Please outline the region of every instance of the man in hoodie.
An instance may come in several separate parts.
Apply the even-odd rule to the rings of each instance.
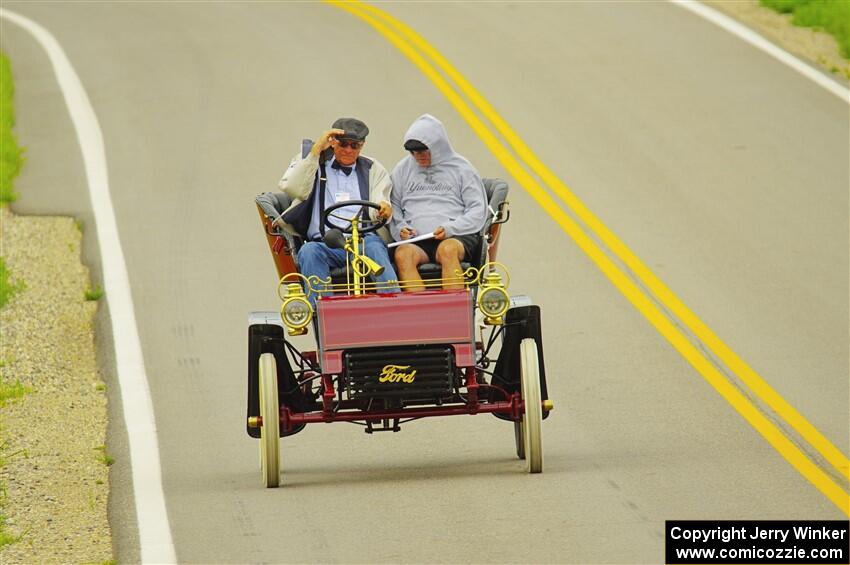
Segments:
[[[433,116],[425,114],[414,121],[404,136],[404,147],[411,153],[396,164],[391,175],[393,187],[391,198],[393,214],[390,230],[397,242],[432,233],[434,238],[399,245],[396,250],[395,259],[404,289],[412,291],[425,290],[417,266],[430,261],[441,263],[444,289],[463,288],[460,263],[463,259],[472,257],[481,244],[480,232],[485,223],[487,210],[486,195],[481,178],[469,161],[454,151],[449,141],[443,124]]]
[[[370,219],[389,219],[392,213],[391,205],[388,201],[392,186],[386,170],[378,161],[359,155],[369,131],[365,123],[355,118],[340,118],[334,122],[331,129],[323,133],[312,146],[306,156],[296,155],[279,182],[279,188],[293,199],[293,204],[284,212],[279,220],[285,228],[305,239],[297,255],[300,272],[307,277],[316,276],[323,280],[329,279],[330,268],[343,267],[346,263],[346,251],[328,247],[322,240],[327,227],[320,222],[324,210],[332,204],[350,200],[368,200],[380,205],[380,211],[371,210]],[[398,278],[390,260],[385,242],[374,232],[363,236],[364,253],[384,268],[382,274],[373,277],[376,282],[385,283],[378,292],[398,292],[398,286],[392,283]],[[346,227],[342,220],[331,218],[331,222],[341,228]],[[315,312],[316,296],[310,293],[310,299]],[[351,209],[351,216],[357,212],[357,206]],[[350,209],[345,207],[338,211],[344,213]]]

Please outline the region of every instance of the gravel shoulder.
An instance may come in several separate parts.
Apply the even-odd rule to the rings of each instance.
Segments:
[[[830,74],[846,85],[850,76],[850,61],[842,57],[836,40],[828,33],[808,28],[794,26],[791,22],[791,14],[781,14],[761,6],[758,0],[703,0],[703,3],[732,17],[782,48]]]
[[[7,462],[0,475],[6,490],[3,511],[7,518],[6,530],[21,539],[0,549],[0,562],[4,563],[100,563],[112,561],[113,552],[107,513],[109,490],[109,469],[105,452],[107,415],[105,386],[98,373],[93,332],[97,302],[84,299],[90,283],[88,269],[80,261],[81,234],[71,217],[15,216],[6,206],[0,209],[0,248],[14,279],[23,279],[27,286],[0,311],[0,359],[6,360],[1,372],[5,383],[19,381],[31,390],[23,398],[9,402],[2,409],[2,436]]]

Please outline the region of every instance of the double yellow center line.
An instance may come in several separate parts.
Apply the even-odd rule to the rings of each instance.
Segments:
[[[850,460],[829,441],[727,346],[594,215],[538,158],[475,88],[434,48],[411,28],[378,8],[357,1],[347,2],[328,0],[328,3],[365,21],[407,57],[442,93],[509,173],[578,245],[613,284],[737,412],[744,418],[796,469],[843,512],[850,517],[850,495],[808,457],[728,379],[670,318],[672,316],[709,350],[748,388],[748,392],[766,405],[837,470],[840,477],[850,479]],[[557,196],[571,212],[644,287],[640,288],[566,212],[544,187]],[[489,124],[482,121],[471,107],[476,108]],[[662,304],[669,316],[657,305]]]

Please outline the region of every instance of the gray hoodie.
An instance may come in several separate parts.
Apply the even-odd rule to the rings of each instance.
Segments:
[[[391,201],[393,213],[390,229],[394,239],[399,240],[401,228],[411,228],[419,235],[432,232],[441,226],[445,228],[447,237],[477,233],[483,228],[487,212],[486,195],[481,178],[469,161],[454,151],[449,141],[443,124],[433,116],[424,113],[411,125],[404,137],[404,142],[414,139],[424,143],[431,151],[431,166],[421,168],[410,154],[404,157],[394,168],[391,174],[392,186]]]

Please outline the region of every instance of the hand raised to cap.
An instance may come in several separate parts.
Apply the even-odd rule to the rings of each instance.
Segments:
[[[336,136],[340,136],[345,134],[344,130],[336,128],[324,132],[316,141],[311,149],[311,154],[318,157],[320,153],[333,145],[333,141],[335,141]]]

